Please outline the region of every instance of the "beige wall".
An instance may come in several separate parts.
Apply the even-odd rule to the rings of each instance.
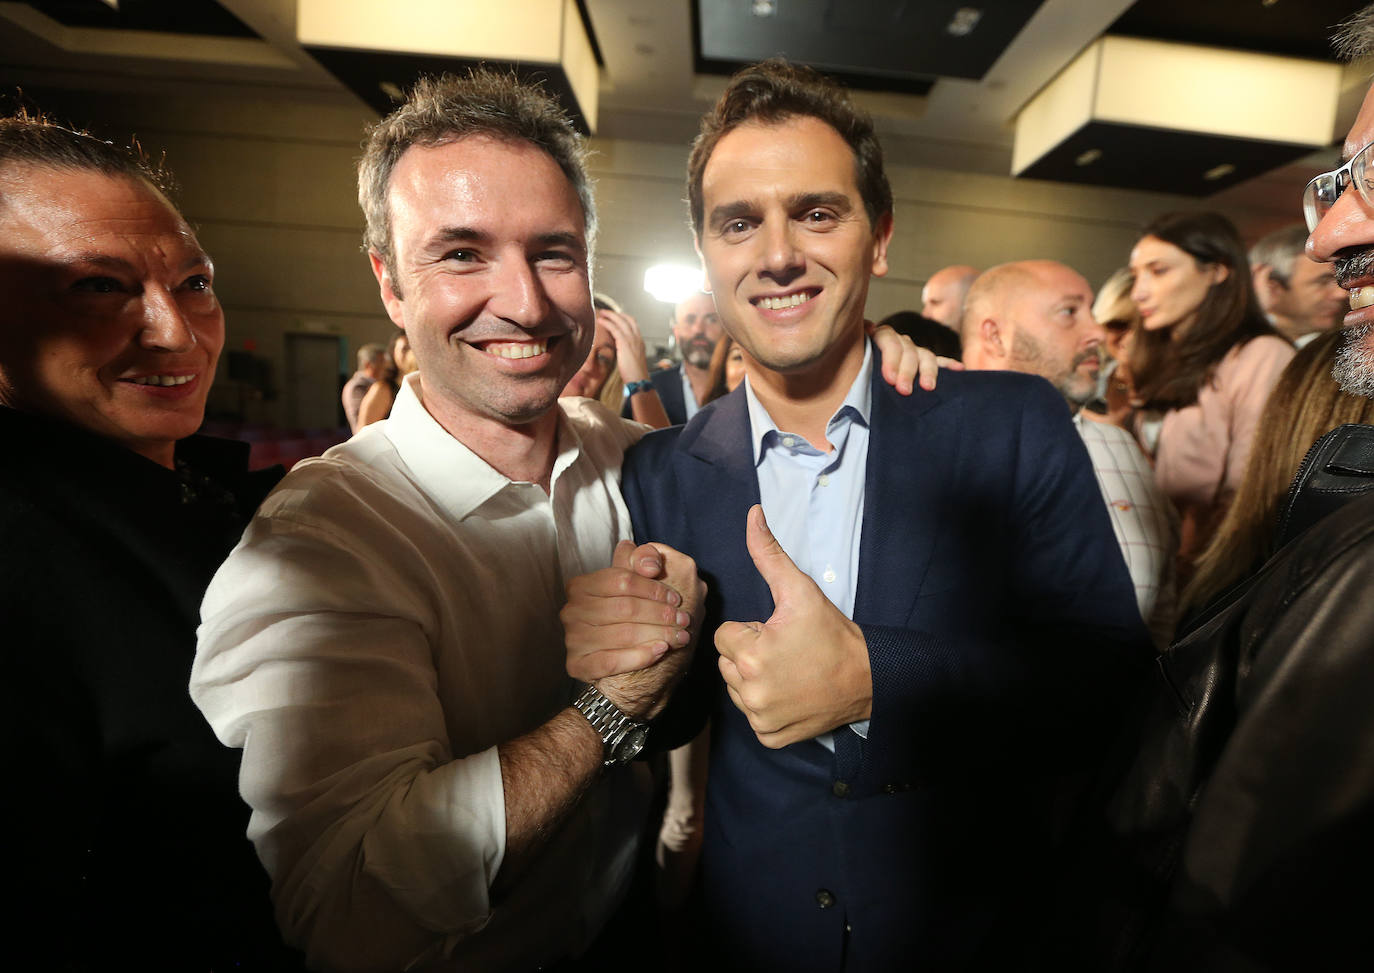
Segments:
[[[227,313],[229,349],[251,344],[272,362],[279,383],[284,372],[285,336],[294,331],[333,333],[345,339],[349,353],[365,342],[385,339],[391,332],[359,242],[361,221],[355,199],[353,167],[370,113],[348,95],[304,95],[251,88],[204,88],[181,95],[125,95],[28,88],[25,96],[35,104],[116,139],[135,132],[146,147],[165,156],[183,185],[183,205],[217,264],[217,286]],[[915,167],[888,160],[896,199],[896,233],[890,253],[891,273],[873,285],[868,316],[876,319],[897,310],[920,307],[920,286],[935,269],[956,262],[981,266],[1034,256],[1060,259],[1080,269],[1095,285],[1124,261],[1139,225],[1166,208],[1206,206],[1206,202],[1148,193],[1076,187]],[[685,146],[608,139],[592,141],[602,226],[595,285],[623,302],[652,340],[666,340],[668,308],[642,292],[643,271],[662,260],[694,261],[683,201]],[[1278,199],[1272,209],[1228,211],[1250,237],[1297,216],[1296,201]],[[276,401],[249,403],[250,419],[285,423],[280,396]],[[212,405],[238,402],[221,371]]]

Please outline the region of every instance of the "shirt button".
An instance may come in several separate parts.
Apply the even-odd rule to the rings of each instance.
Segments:
[[[824,487],[828,486],[830,479],[829,474],[823,473],[818,476],[818,482],[819,486]]]
[[[830,568],[827,568],[822,577],[825,582],[832,583],[836,580],[836,574],[834,570]]]
[[[786,436],[782,438],[782,443],[785,447],[792,448],[796,446],[796,439],[792,436]]]
[[[849,790],[847,782],[843,780],[835,780],[832,785],[832,794],[838,798],[842,798],[846,796]]]
[[[820,909],[827,909],[834,905],[835,901],[835,896],[829,890],[821,888],[815,894],[815,899]]]

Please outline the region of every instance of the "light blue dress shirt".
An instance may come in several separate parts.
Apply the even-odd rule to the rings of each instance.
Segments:
[[[844,615],[852,619],[859,560],[871,407],[872,347],[866,342],[863,363],[844,401],[827,423],[827,438],[832,450],[822,453],[800,435],[780,430],[745,380],[751,435],[762,507],[770,529],[792,561],[811,578]],[[850,724],[851,730],[866,738],[869,721]],[[832,733],[815,738],[830,750],[834,749]]]

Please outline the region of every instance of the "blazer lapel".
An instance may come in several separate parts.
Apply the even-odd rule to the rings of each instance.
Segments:
[[[684,433],[683,452],[677,473],[684,485],[683,496],[710,498],[688,517],[698,562],[709,584],[720,594],[721,620],[764,621],[774,610],[771,594],[753,564],[746,545],[746,517],[751,505],[761,502],[754,464],[746,399],[742,388],[710,405]]]
[[[948,488],[944,482],[954,473],[958,439],[958,403],[944,400],[937,391],[929,392],[917,388],[908,402],[886,384],[875,361],[870,437],[866,471],[864,512],[854,614],[855,621],[899,627],[907,625],[928,568],[941,524],[940,501]]]

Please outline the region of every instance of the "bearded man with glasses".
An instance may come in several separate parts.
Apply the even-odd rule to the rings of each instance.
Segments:
[[[1374,904],[1374,677],[1374,465],[1374,427],[1347,424],[1314,443],[1282,506],[1275,555],[1258,573],[1212,605],[1160,660],[1163,676],[1133,764],[1114,798],[1112,817],[1123,874],[1111,875],[1096,887],[1124,890],[1130,919],[1107,932],[1113,958],[1131,956],[1130,969],[1246,970],[1343,968],[1368,951],[1368,923]],[[1371,90],[1345,142],[1345,165],[1312,179],[1303,196],[1311,259],[1333,263],[1337,282],[1351,294],[1345,347],[1333,374],[1349,394],[1374,396],[1374,94]],[[1336,40],[1348,58],[1374,54],[1373,4],[1347,21]]]

